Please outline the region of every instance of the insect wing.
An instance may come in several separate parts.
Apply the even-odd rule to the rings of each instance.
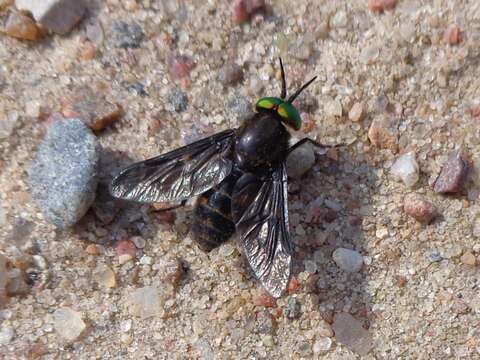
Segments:
[[[279,297],[288,286],[291,270],[291,256],[293,249],[289,234],[287,199],[287,177],[285,164],[282,163],[274,172],[269,180],[261,180],[249,174],[240,178],[234,190],[233,197],[232,211],[237,229],[244,243],[246,257],[256,276],[268,292],[275,297]],[[251,194],[254,189],[258,191]]]
[[[146,203],[181,201],[204,192],[219,183],[231,173],[233,163],[230,159],[234,130],[226,130],[209,137],[153,158],[133,164],[122,171],[112,182],[110,189],[112,195],[118,198]]]

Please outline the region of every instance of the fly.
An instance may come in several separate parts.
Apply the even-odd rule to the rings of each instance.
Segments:
[[[205,251],[210,251],[229,239],[236,231],[243,242],[246,257],[256,277],[272,296],[280,297],[287,287],[290,278],[293,246],[289,233],[289,223],[287,201],[287,175],[285,161],[290,152],[308,141],[316,146],[323,146],[310,138],[304,138],[292,146],[288,145],[291,136],[286,127],[299,130],[302,124],[301,115],[292,103],[298,95],[314,81],[315,76],[287,98],[285,74],[280,58],[282,85],[280,97],[263,97],[256,102],[256,112],[238,128],[226,130],[156,157],[131,165],[123,170],[111,183],[110,191],[114,197],[143,203],[170,202],[182,202],[193,196],[199,196],[195,206],[192,232],[199,247]]]

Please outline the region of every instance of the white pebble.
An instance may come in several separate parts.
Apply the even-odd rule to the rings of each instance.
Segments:
[[[360,271],[363,264],[363,258],[361,254],[356,251],[344,248],[337,248],[333,253],[332,257],[338,267],[347,272],[351,273]]]
[[[416,161],[414,153],[407,153],[400,156],[394,163],[391,168],[391,173],[396,180],[400,180],[408,187],[412,187],[418,182],[419,178],[419,167]]]
[[[145,265],[150,265],[154,262],[153,261],[152,257],[144,255],[140,260],[140,264]]]
[[[8,326],[2,326],[0,332],[0,345],[2,345],[3,346],[8,344],[13,339],[14,335],[14,331],[12,327]]]
[[[130,319],[125,319],[127,320],[122,320],[120,323],[120,328],[122,332],[129,332],[131,328],[132,324],[132,320]]]
[[[317,354],[324,351],[328,351],[330,349],[332,344],[332,340],[331,339],[327,337],[323,337],[316,341],[313,346],[313,352]]]
[[[69,308],[58,308],[54,313],[54,327],[58,334],[67,340],[72,341],[78,338],[85,329],[86,325],[83,320],[80,313]]]

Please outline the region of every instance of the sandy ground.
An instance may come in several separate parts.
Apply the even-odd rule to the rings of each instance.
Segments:
[[[232,5],[226,1],[109,1],[91,4],[87,17],[66,37],[52,36],[36,43],[24,43],[4,36],[0,37],[0,99],[5,112],[17,111],[19,117],[13,134],[0,141],[0,251],[10,259],[28,262],[33,253],[47,260],[40,274],[48,279],[41,285],[34,285],[25,296],[12,297],[0,313],[0,358],[10,359],[41,357],[45,359],[282,359],[286,358],[353,359],[361,357],[335,338],[331,328],[332,318],[341,313],[351,313],[370,334],[373,346],[366,359],[480,359],[480,258],[480,181],[474,165],[461,192],[450,196],[434,193],[431,187],[452,150],[463,144],[473,163],[479,166],[480,119],[471,113],[480,102],[480,3],[476,0],[400,1],[396,8],[381,14],[370,11],[365,1],[268,1],[269,9],[239,27],[232,22]],[[111,102],[120,102],[125,114],[117,123],[96,134],[103,149],[97,203],[101,204],[106,183],[122,165],[180,146],[188,136],[209,133],[237,126],[241,113],[233,100],[240,98],[253,102],[261,96],[280,94],[276,58],[280,54],[284,60],[291,89],[315,75],[319,76],[303,99],[301,107],[307,134],[329,144],[348,143],[335,154],[319,155],[313,168],[299,180],[291,180],[289,199],[292,237],[296,244],[294,277],[299,286],[272,304],[264,301],[261,286],[253,279],[241,255],[242,245],[233,241],[208,254],[199,251],[188,234],[191,218],[191,205],[166,215],[152,212],[150,208],[121,204],[112,221],[102,221],[93,210],[71,231],[59,231],[46,221],[28,193],[26,170],[45,132],[48,115],[59,111],[64,92],[86,84],[104,93]],[[410,191],[422,194],[435,204],[440,215],[429,225],[422,225],[404,213],[402,200]],[[389,170],[397,156],[413,150],[420,168],[420,179],[411,189],[392,177]],[[141,318],[127,303],[133,290],[152,285],[161,291],[161,301],[151,317]],[[66,307],[79,312],[86,326],[81,336],[69,342],[54,327],[54,311]],[[374,118],[395,119],[394,146],[383,150],[370,142],[367,133]],[[116,46],[114,21],[137,22],[145,34],[137,49]],[[332,251],[341,246],[361,252],[365,264],[360,272],[350,274],[340,270],[332,259]],[[165,258],[179,258],[188,270],[176,288],[164,281],[155,265]],[[114,248],[116,240],[136,236],[146,240],[134,259],[121,265]],[[172,54],[186,55],[197,64],[188,76],[180,80],[169,74],[168,63]],[[243,70],[243,79],[233,84],[217,79],[225,63],[237,63]],[[462,41],[450,46],[443,39],[444,30],[457,23]],[[117,283],[111,288],[98,279],[98,268],[113,270]],[[347,114],[356,101],[364,105],[365,119],[354,123]],[[176,111],[174,89],[187,93],[188,103],[184,111]],[[93,59],[83,54],[92,45],[97,51]],[[87,245],[96,243],[97,255],[88,254]],[[468,264],[468,254],[477,257],[477,266]]]

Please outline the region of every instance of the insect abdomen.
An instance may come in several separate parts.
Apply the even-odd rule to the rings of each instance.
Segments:
[[[232,175],[217,186],[200,195],[197,201],[194,211],[194,222],[192,228],[194,238],[200,248],[205,251],[210,251],[224,242],[228,240],[235,231],[235,224],[232,220],[231,211],[231,193],[236,179]]]

